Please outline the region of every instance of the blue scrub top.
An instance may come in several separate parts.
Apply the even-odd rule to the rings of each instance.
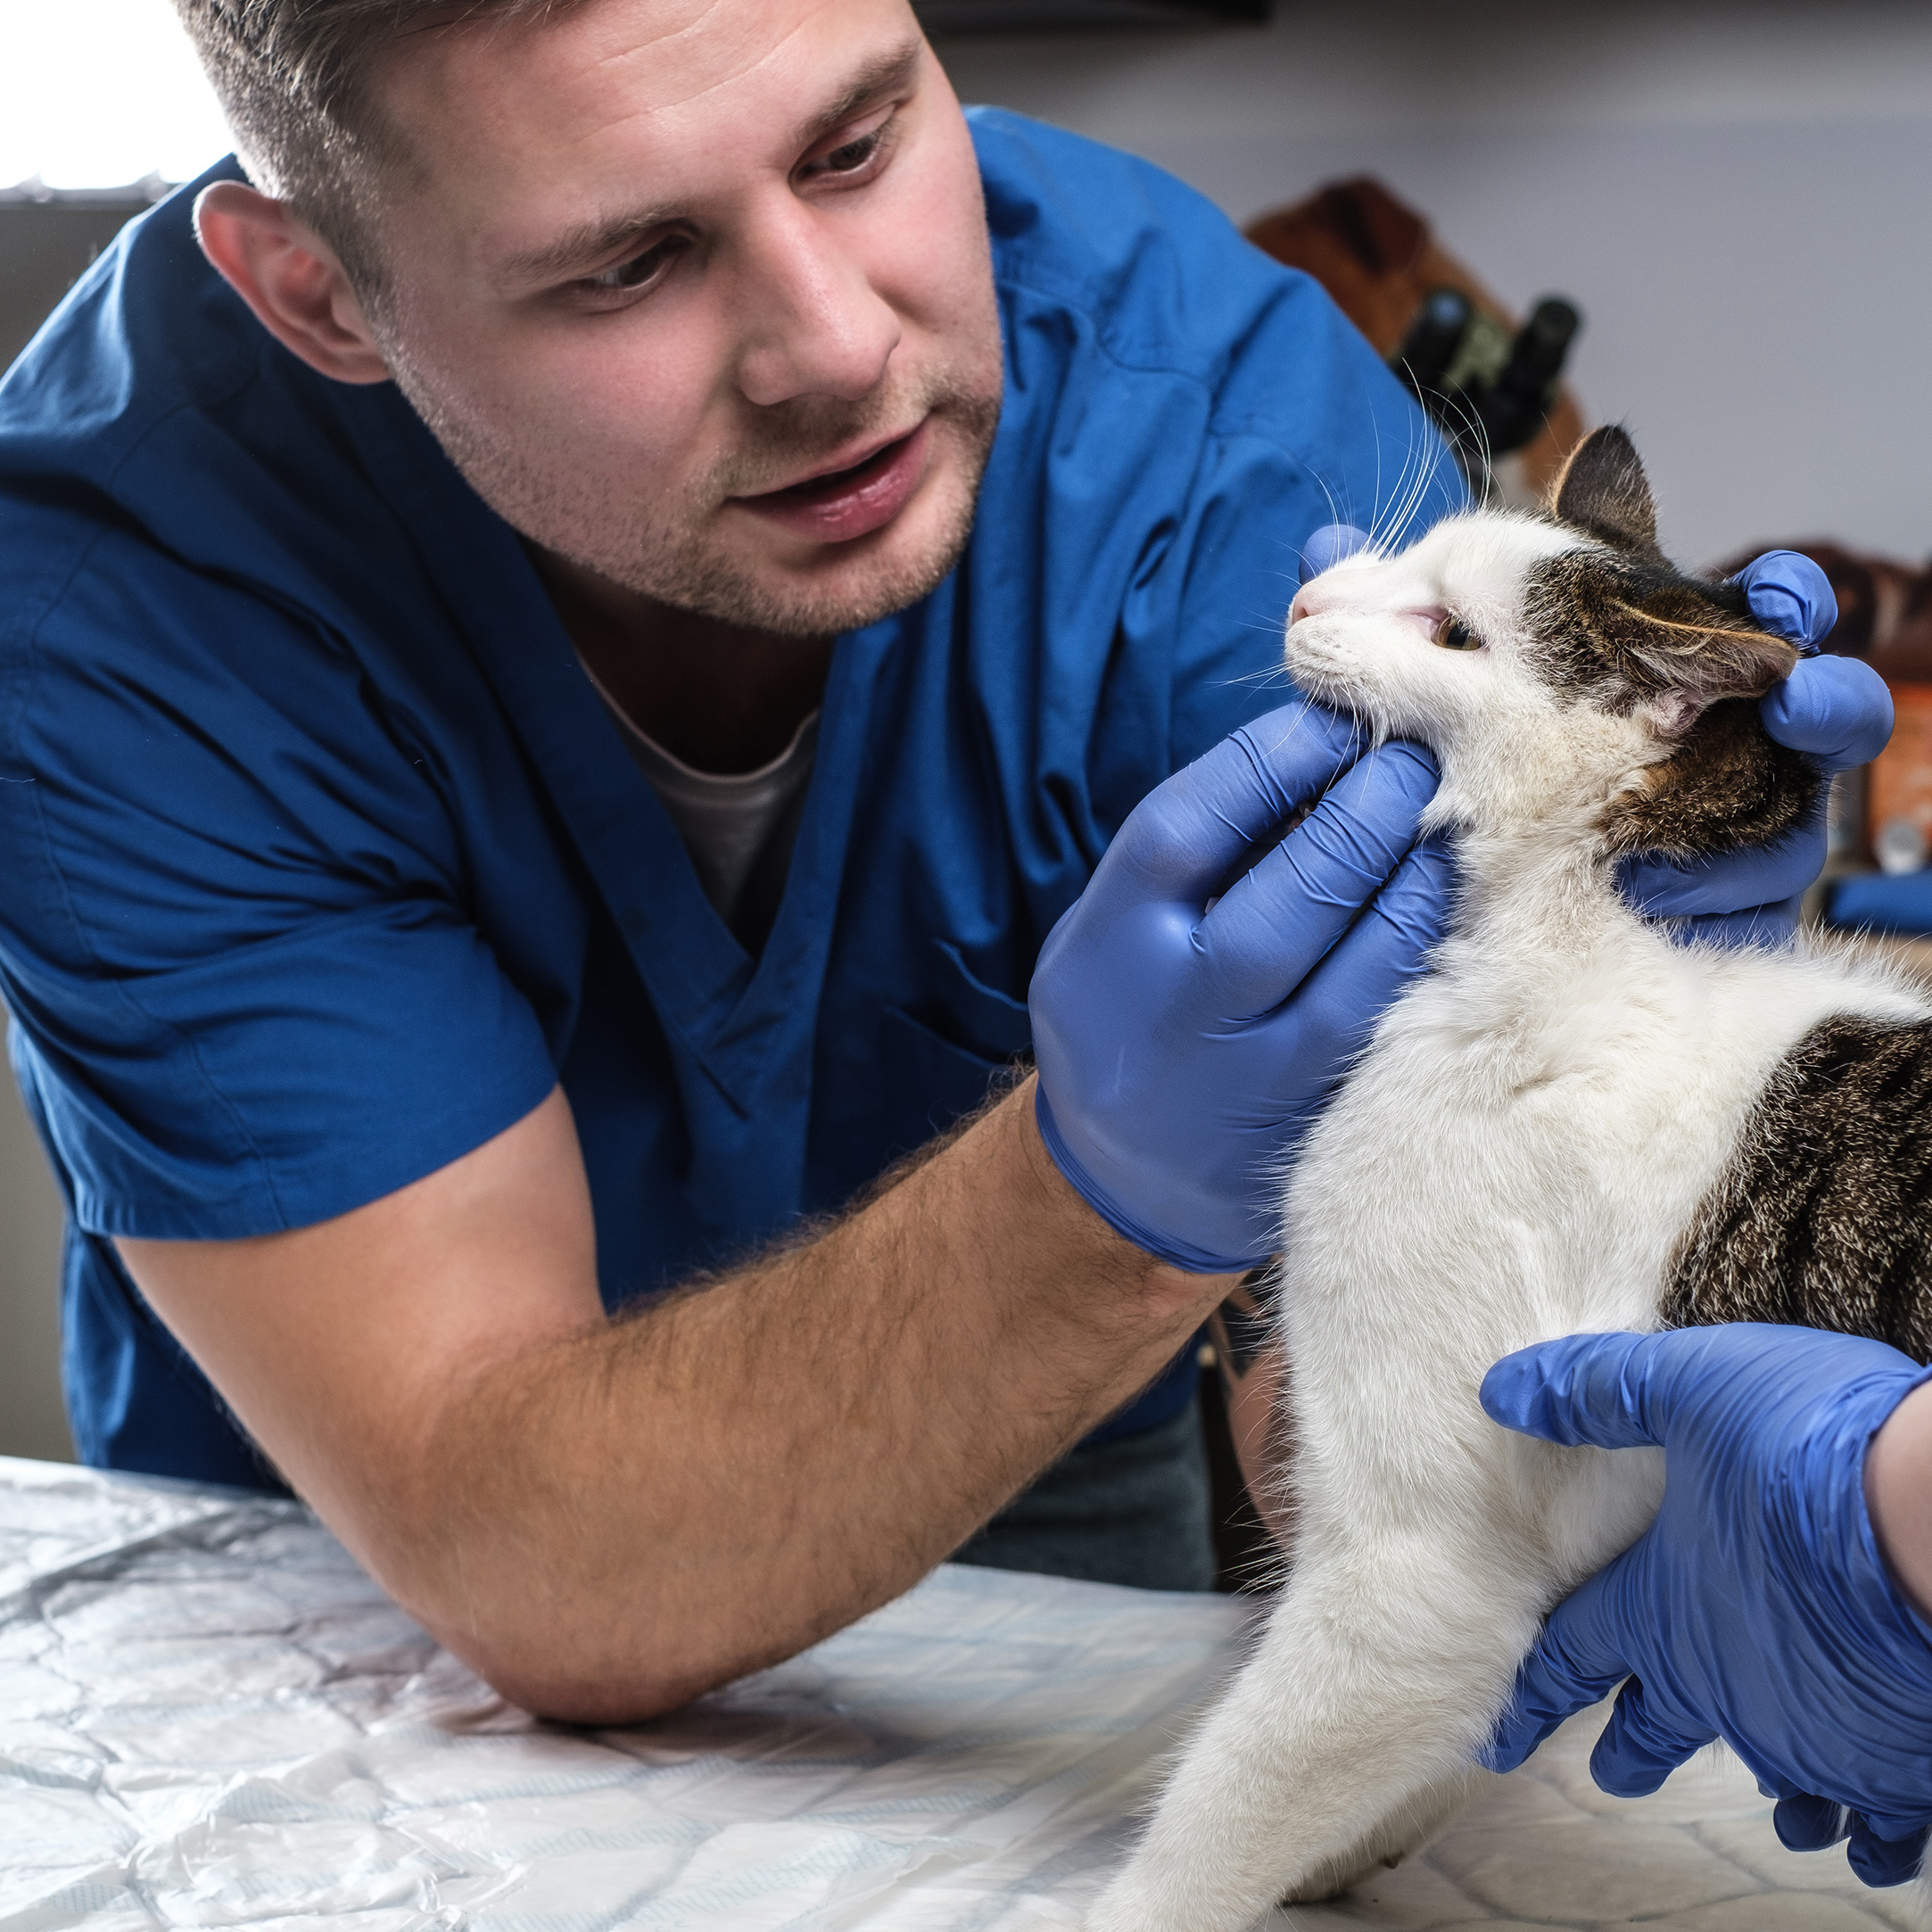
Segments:
[[[513,531],[479,501],[394,388],[335,385],[276,345],[203,260],[191,233],[192,185],[124,230],[0,384],[0,973],[17,1077],[65,1189],[64,1377],[76,1441],[88,1463],[261,1486],[276,1479],[129,1282],[107,1237],[231,1238],[305,1226],[370,1201],[474,1150],[564,1086],[589,1169],[603,1299],[613,1308],[729,1259],[853,1192],[981,1100],[995,1070],[1029,1048],[1025,994],[1036,950],[1137,798],[1240,722],[1284,698],[1278,638],[1304,538],[1334,516],[1439,515],[1459,486],[1411,401],[1317,285],[1253,252],[1209,203],[1149,165],[1003,112],[971,116],[988,204],[1006,359],[1006,400],[967,555],[918,606],[838,641],[813,772],[780,911],[760,957],[747,957],[704,897],[676,831],[601,706]],[[1191,1356],[1113,1427],[1150,1426],[1187,1399]]]

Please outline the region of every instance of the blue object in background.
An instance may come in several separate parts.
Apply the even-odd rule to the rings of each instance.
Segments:
[[[1896,875],[1879,873],[1853,875],[1839,881],[1833,887],[1829,905],[1829,923],[1837,928],[1910,937],[1932,936],[1932,867],[1916,872]]]

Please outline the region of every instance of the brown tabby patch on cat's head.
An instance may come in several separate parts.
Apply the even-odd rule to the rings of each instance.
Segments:
[[[1788,641],[1757,628],[1742,589],[1686,575],[1668,561],[1658,546],[1653,494],[1631,439],[1620,426],[1593,432],[1574,451],[1553,493],[1550,515],[1592,541],[1540,566],[1527,591],[1526,614],[1538,638],[1537,668],[1548,684],[1573,699],[1617,714],[1642,714],[1660,739],[1677,744],[1671,756],[1647,768],[1642,784],[1613,801],[1604,830],[1614,854],[1655,853],[1688,858],[1771,842],[1800,825],[1816,807],[1820,780],[1809,759],[1771,739],[1758,716],[1757,699],[1792,670],[1800,654]]]

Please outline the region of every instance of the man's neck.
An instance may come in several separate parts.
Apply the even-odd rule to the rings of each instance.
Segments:
[[[835,639],[783,637],[681,610],[615,585],[581,566],[531,546],[533,561],[570,637],[604,690],[642,732],[680,761],[699,771],[724,773],[754,771],[780,755],[822,698]]]

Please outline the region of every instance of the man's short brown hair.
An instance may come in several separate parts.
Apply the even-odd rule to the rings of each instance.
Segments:
[[[373,108],[366,85],[374,62],[411,34],[486,21],[507,21],[565,11],[579,0],[174,0],[225,111],[241,158],[255,185],[287,204],[331,245],[365,301],[379,296],[385,282],[373,231],[379,176],[407,157],[406,142]]]

